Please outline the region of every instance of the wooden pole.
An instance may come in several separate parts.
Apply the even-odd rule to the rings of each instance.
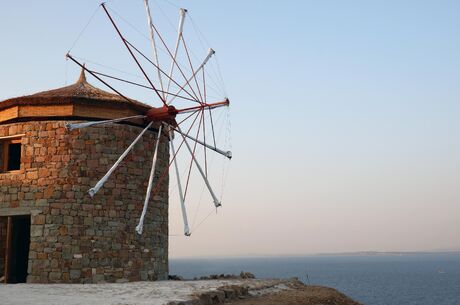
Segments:
[[[7,221],[7,231],[5,261],[5,269],[4,267],[5,273],[4,280],[5,284],[8,283],[9,279],[10,265],[11,258],[12,236],[12,227],[13,220],[11,216],[8,216]]]

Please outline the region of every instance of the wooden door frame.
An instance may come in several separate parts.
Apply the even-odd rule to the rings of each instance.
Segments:
[[[9,265],[11,257],[12,231],[12,226],[13,220],[12,216],[7,216],[7,229],[6,246],[5,253],[4,282],[5,284],[8,283],[9,277]]]
[[[2,167],[0,170],[1,173],[19,171],[17,170],[8,170],[9,156],[9,146],[12,144],[19,144],[23,143],[21,137],[13,136],[15,137],[10,137],[2,140],[3,151],[2,154]],[[22,153],[22,146],[21,148],[21,155]]]

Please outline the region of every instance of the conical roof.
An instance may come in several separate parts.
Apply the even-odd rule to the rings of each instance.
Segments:
[[[145,114],[151,107],[147,105],[132,99],[125,98],[117,94],[110,93],[95,87],[87,82],[84,70],[83,68],[79,77],[75,84],[60,88],[41,92],[26,96],[17,97],[8,99],[0,103],[0,122],[8,121],[17,118],[45,116],[55,116],[76,117],[79,119],[89,118],[94,119],[98,118],[103,119],[120,117],[124,114],[129,115]],[[27,115],[34,108],[52,107],[60,106],[67,106],[67,111],[56,111],[56,115],[47,111],[28,116]],[[16,117],[11,118],[2,116],[2,112],[15,107],[19,107],[26,111]],[[72,106],[72,112],[68,111],[69,106]],[[93,112],[97,108],[98,112]]]
[[[91,100],[121,104],[148,109],[150,108],[149,106],[140,102],[130,99],[128,100],[117,94],[110,93],[93,86],[87,82],[84,70],[83,68],[76,83],[65,87],[41,92],[30,95],[8,99],[0,103],[0,109],[1,109],[10,104],[20,104],[24,105],[37,104],[45,104],[50,102],[55,103],[65,103],[70,101],[75,102],[83,100]]]

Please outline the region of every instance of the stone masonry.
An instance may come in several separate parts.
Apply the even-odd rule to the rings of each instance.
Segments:
[[[87,192],[106,172],[140,132],[142,128],[123,124],[115,124],[81,129],[67,132],[64,121],[31,121],[0,125],[0,137],[22,134],[21,167],[20,171],[0,173],[0,215],[16,210],[31,215],[31,233],[27,283],[92,283],[166,279],[168,271],[168,172],[169,152],[166,137],[162,135],[156,177],[157,181],[164,171],[165,176],[160,185],[159,190],[151,200],[144,225],[144,233],[140,236],[134,231],[143,207],[144,197],[152,160],[155,131],[148,131],[122,163],[95,197],[91,199]]]

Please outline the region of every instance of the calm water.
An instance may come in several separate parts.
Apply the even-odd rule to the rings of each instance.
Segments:
[[[399,256],[393,255],[365,256],[317,256],[295,257],[265,258],[200,259],[171,259],[170,264],[170,273],[182,275],[186,278],[190,278],[213,274],[229,273],[236,274],[243,270],[253,272],[258,278],[287,278],[296,276],[306,283],[332,287],[365,304],[372,305],[460,305],[460,254],[416,254]]]

